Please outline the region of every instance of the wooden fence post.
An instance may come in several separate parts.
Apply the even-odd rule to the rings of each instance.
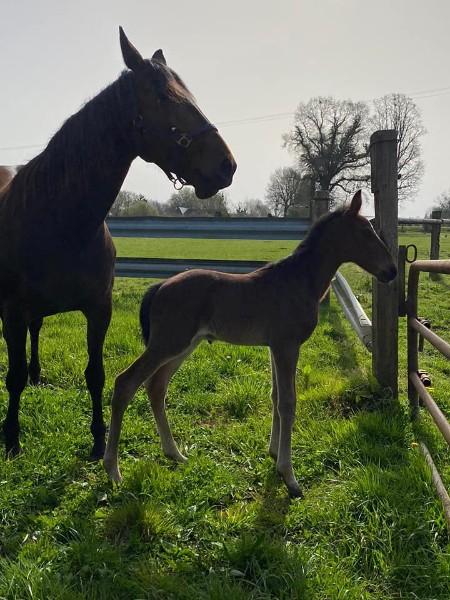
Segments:
[[[316,190],[314,195],[313,202],[312,221],[314,222],[318,220],[321,216],[329,212],[330,204],[330,194],[328,190]],[[328,306],[330,302],[330,291],[328,290],[322,300],[321,304]]]
[[[391,254],[395,264],[397,264],[398,248],[398,185],[397,130],[382,130],[374,133],[370,139],[371,179],[371,187],[375,201],[375,228],[385,242]],[[388,284],[380,283],[374,277],[372,289],[372,307],[373,341],[372,366],[373,373],[381,386],[390,388],[394,397],[398,397],[398,278]]]
[[[441,223],[433,223],[431,227],[431,233],[430,256],[430,260],[435,260],[439,259],[440,251],[440,243]],[[431,214],[431,219],[442,219],[442,210],[433,210]],[[434,280],[439,279],[439,275],[435,273],[429,273],[429,278]]]

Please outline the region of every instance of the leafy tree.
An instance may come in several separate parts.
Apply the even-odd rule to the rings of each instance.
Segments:
[[[420,139],[426,132],[422,122],[420,111],[412,99],[403,94],[393,93],[374,100],[373,105],[374,111],[370,121],[371,130],[386,129],[396,129],[398,136],[398,171],[399,175],[398,188],[400,201],[413,198],[417,193],[421,178],[424,171],[424,166],[421,156],[421,146]]]
[[[311,202],[311,182],[310,178],[302,177],[300,171],[292,167],[282,167],[275,170],[271,176],[266,191],[266,201],[269,208],[274,215],[283,217],[292,216],[295,211],[298,213],[299,209],[309,210]]]
[[[168,206],[171,214],[181,214],[203,216],[229,216],[228,201],[226,196],[222,191],[207,199],[199,199],[191,188],[185,187],[173,194],[168,201]]]
[[[160,212],[158,203],[149,200],[141,194],[125,190],[121,190],[118,195],[109,212],[109,216],[117,216],[121,217],[130,216],[157,216]]]
[[[305,103],[300,103],[295,114],[293,130],[284,136],[285,142],[296,155],[303,172],[308,175],[321,189],[333,192],[337,187],[348,193],[357,183],[368,181],[367,125],[369,109],[366,103],[360,102],[342,101],[329,97],[316,97]]]

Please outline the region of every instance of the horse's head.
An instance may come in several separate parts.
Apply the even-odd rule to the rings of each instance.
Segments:
[[[130,43],[120,27],[120,40],[123,58],[127,67],[133,72],[137,106],[134,128],[136,134],[137,154],[146,161],[156,163],[174,183],[193,185],[198,198],[207,198],[231,184],[236,167],[236,163],[228,147],[216,129],[199,109],[194,98],[178,75],[167,65],[162,50],[156,50],[151,60],[143,59],[137,49]]]
[[[366,218],[359,214],[362,202],[362,197],[360,189],[353,197],[350,206],[342,212],[344,225],[340,232],[342,238],[344,249],[344,261],[353,262],[377,278],[380,282],[388,282],[394,279],[397,274],[397,269],[393,261],[390,253],[385,244],[375,231],[371,224]]]

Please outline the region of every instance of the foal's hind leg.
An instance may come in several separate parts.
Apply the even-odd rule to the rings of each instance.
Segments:
[[[110,302],[100,306],[92,307],[84,311],[87,321],[87,342],[89,359],[85,372],[85,377],[88,389],[90,393],[92,402],[92,411],[91,432],[95,441],[89,458],[94,460],[98,460],[102,458],[105,450],[105,435],[106,429],[103,418],[102,405],[102,395],[105,379],[105,375],[103,361],[103,351],[104,341],[111,318],[112,307]]]
[[[284,345],[273,349],[273,356],[275,364],[278,393],[278,408],[280,424],[280,432],[279,447],[277,461],[277,470],[283,479],[291,496],[298,497],[302,495],[301,491],[293,470],[291,452],[291,441],[292,433],[295,417],[296,403],[295,374],[298,357],[298,346],[293,344],[284,344]]]
[[[183,353],[183,355],[170,361],[158,369],[153,376],[145,381],[145,385],[154,415],[161,442],[163,452],[167,457],[179,462],[186,462],[187,458],[180,452],[173,438],[166,414],[165,409],[165,398],[168,385],[170,380],[187,356],[193,351],[194,347],[191,347],[188,352]]]
[[[278,408],[278,393],[276,373],[276,369],[272,352],[270,349],[272,381],[271,397],[272,399],[272,424],[269,448],[269,455],[276,461],[278,456],[280,432],[280,422]]]
[[[39,318],[30,322],[29,326],[30,340],[30,345],[31,349],[30,358],[28,369],[29,380],[31,385],[36,385],[40,383],[40,376],[41,368],[39,358],[39,335],[43,322],[43,318]]]

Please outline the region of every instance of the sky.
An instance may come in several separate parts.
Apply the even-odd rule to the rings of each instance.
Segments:
[[[0,0],[1,29],[0,46],[0,164],[20,164],[35,156],[69,115],[119,75],[124,66],[119,48],[118,25],[122,25],[131,41],[146,58],[162,47],[168,63],[184,79],[204,112],[219,128],[237,160],[238,170],[227,194],[234,206],[250,198],[263,198],[270,175],[277,167],[294,164],[294,158],[282,144],[282,134],[290,130],[296,105],[318,95],[365,101],[393,92],[411,94],[420,109],[427,132],[422,141],[425,173],[418,197],[399,208],[402,216],[422,216],[440,193],[450,188],[450,69],[449,0],[283,0],[273,1],[153,0],[106,0],[67,2],[52,0]],[[136,159],[122,187],[165,202],[174,190],[159,168]]]

